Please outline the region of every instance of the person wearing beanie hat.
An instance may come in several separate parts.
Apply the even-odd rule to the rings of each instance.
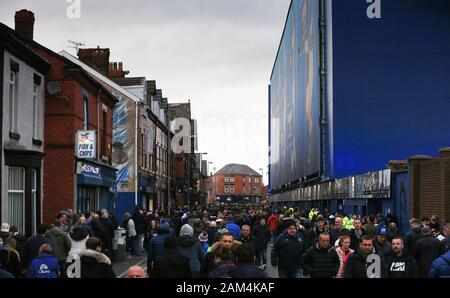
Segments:
[[[189,264],[191,272],[193,277],[200,277],[201,265],[203,263],[206,252],[203,248],[201,243],[198,238],[193,236],[194,234],[194,229],[190,225],[186,224],[182,226],[180,232],[180,236],[178,240],[178,249],[182,255],[189,259]]]
[[[375,250],[376,254],[377,254],[383,258],[392,253],[392,251],[391,244],[386,240],[387,232],[387,227],[383,225],[381,225],[377,227],[377,235],[375,239],[374,238],[373,243]]]
[[[180,236],[184,236],[188,235],[189,236],[193,236],[194,234],[194,230],[189,224],[185,224],[181,227],[180,232]]]
[[[177,241],[176,237],[170,236],[165,238],[163,246],[164,249],[161,255],[157,257],[153,263],[152,269],[149,275],[150,278],[192,278],[192,274],[189,263],[190,261],[187,257],[183,256],[177,248]]]

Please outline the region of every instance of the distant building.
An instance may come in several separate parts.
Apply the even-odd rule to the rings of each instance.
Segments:
[[[249,201],[257,203],[260,203],[263,191],[262,175],[257,172],[246,165],[238,164],[228,164],[218,171],[212,176],[212,182],[211,182],[213,197],[214,195],[216,201],[227,202]]]

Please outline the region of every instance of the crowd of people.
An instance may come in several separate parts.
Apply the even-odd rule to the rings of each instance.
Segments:
[[[131,266],[126,275],[131,278],[269,278],[267,263],[277,269],[279,278],[356,278],[379,277],[385,278],[450,277],[450,222],[441,227],[438,217],[434,215],[429,219],[410,219],[410,231],[401,235],[395,216],[379,214],[360,218],[339,212],[332,213],[327,210],[301,210],[294,208],[246,204],[223,204],[218,205],[177,208],[168,212],[161,210],[148,211],[137,208],[132,214],[126,213],[121,223],[105,209],[95,213],[75,214],[70,210],[60,212],[51,226],[40,224],[35,235],[27,239],[15,227],[11,227],[6,223],[2,224],[0,235],[0,277],[64,278],[72,256],[78,257],[81,262],[81,277],[113,278],[117,276],[111,266],[114,232],[121,226],[126,240],[126,250],[130,257],[147,255],[147,267]],[[372,272],[368,270],[375,255],[379,261],[379,269]]]

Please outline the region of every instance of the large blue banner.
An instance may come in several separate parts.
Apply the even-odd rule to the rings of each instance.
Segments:
[[[271,152],[270,161],[270,178],[271,190],[298,179],[315,174],[320,173],[320,126],[319,120],[320,112],[319,83],[319,30],[318,25],[319,1],[305,0],[293,0],[291,5],[273,70],[270,83],[270,128],[271,132],[270,141]]]

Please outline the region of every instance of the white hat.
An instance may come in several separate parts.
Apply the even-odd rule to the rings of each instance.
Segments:
[[[210,221],[209,223],[209,227],[214,228],[218,227],[217,226],[217,225],[216,221]]]
[[[1,226],[1,232],[8,232],[10,231],[10,227],[8,223],[3,223]]]

